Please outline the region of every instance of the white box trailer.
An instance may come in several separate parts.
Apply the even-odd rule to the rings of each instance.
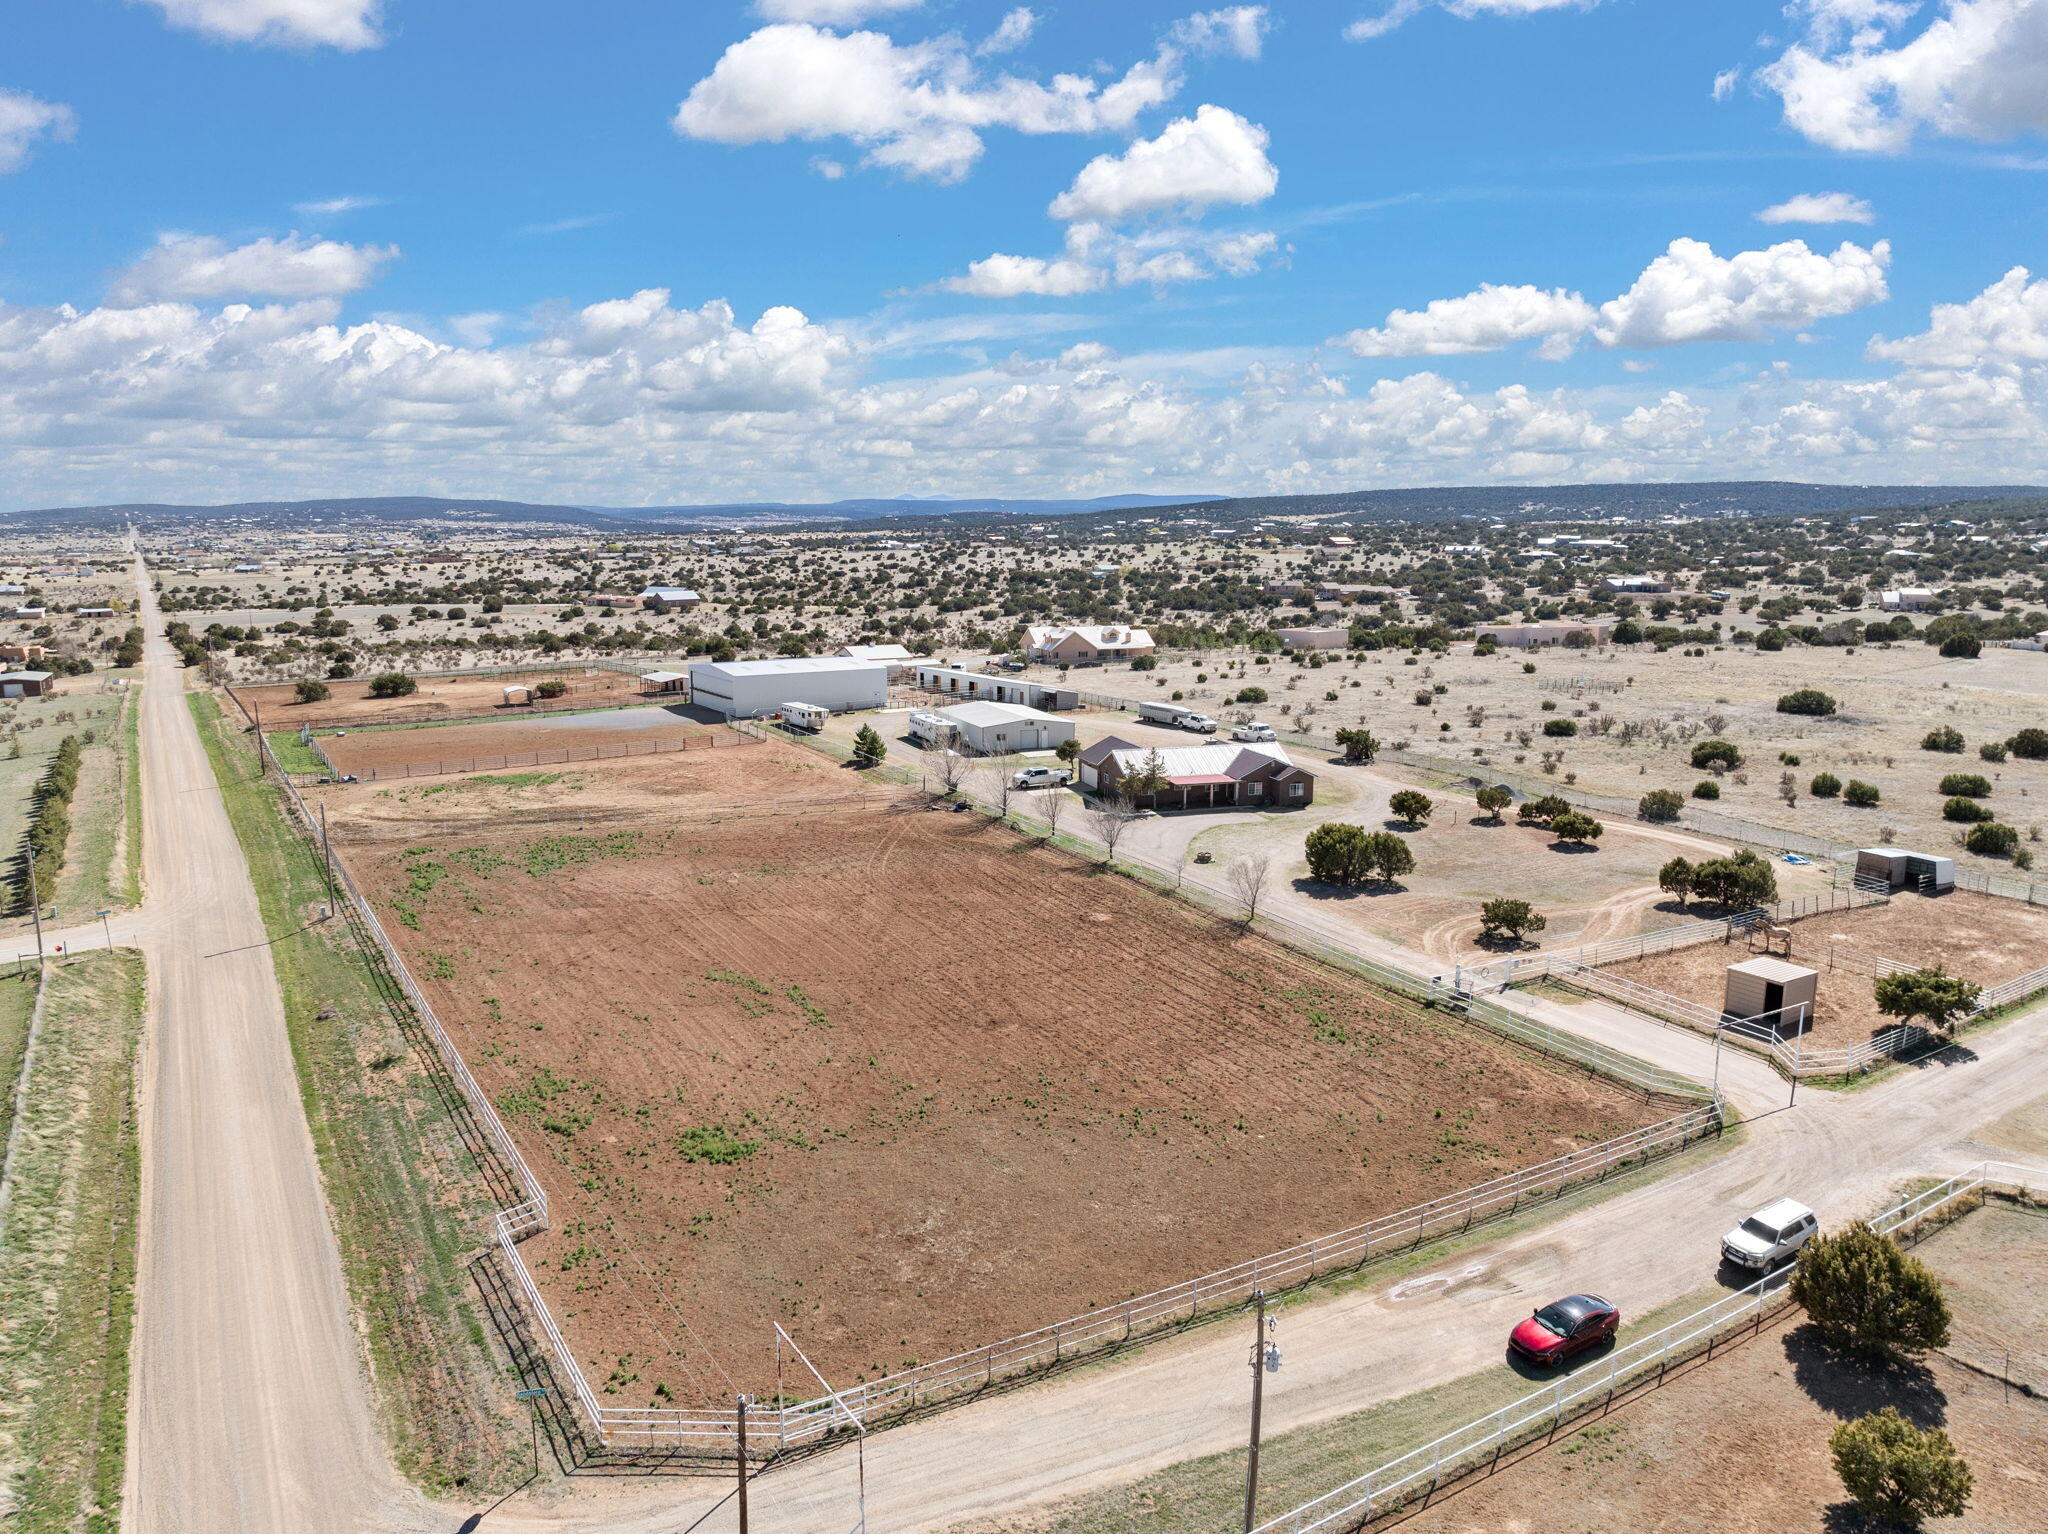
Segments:
[[[1200,733],[1213,733],[1217,727],[1216,721],[1198,710],[1170,702],[1146,701],[1138,704],[1137,713],[1141,720]]]
[[[729,717],[754,718],[779,711],[789,703],[810,704],[837,713],[886,707],[890,667],[884,662],[831,657],[807,657],[728,662],[698,662],[689,666],[691,702]]]
[[[815,732],[821,730],[831,715],[831,711],[821,706],[799,702],[784,702],[778,711],[784,724],[792,728]]]

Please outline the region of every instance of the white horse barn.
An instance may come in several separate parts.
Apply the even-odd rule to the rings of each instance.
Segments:
[[[912,715],[912,723],[922,738],[931,738],[921,724],[928,719],[936,732],[950,732],[963,750],[985,755],[1051,749],[1076,736],[1073,721],[1021,705],[984,701],[970,701]]]
[[[887,703],[891,667],[885,662],[832,657],[795,657],[745,661],[692,663],[689,668],[691,702],[732,718],[757,718],[792,702],[814,705],[836,713],[883,708]]]

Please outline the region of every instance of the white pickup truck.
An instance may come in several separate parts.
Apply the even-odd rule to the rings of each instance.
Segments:
[[[1276,731],[1269,725],[1254,720],[1234,726],[1231,733],[1232,739],[1239,742],[1273,742],[1277,740]]]
[[[1738,1267],[1765,1273],[1795,1258],[1798,1252],[1818,1231],[1817,1216],[1807,1207],[1791,1199],[1783,1197],[1758,1210],[1725,1235],[1720,1247],[1725,1260]]]

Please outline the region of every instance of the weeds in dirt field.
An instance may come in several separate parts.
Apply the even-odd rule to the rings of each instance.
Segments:
[[[142,960],[132,949],[93,954],[50,971],[41,1030],[10,1167],[13,1193],[0,1243],[0,1461],[5,1467],[11,1528],[43,1534],[116,1529],[124,1466],[139,1174],[134,1072],[144,1000]]]
[[[421,797],[429,797],[447,793],[494,787],[510,788],[545,787],[554,785],[570,775],[559,772],[536,771],[491,775],[479,775],[444,783],[423,787],[419,792]]]
[[[759,1140],[743,1140],[731,1134],[722,1123],[688,1128],[678,1134],[675,1141],[677,1153],[685,1162],[730,1165],[744,1161],[761,1148]]]
[[[258,761],[245,741],[224,729],[215,699],[195,693],[188,699],[244,854],[269,932],[301,1093],[378,1397],[400,1471],[430,1489],[509,1486],[525,1473],[529,1455],[526,1420],[512,1409],[503,1365],[486,1332],[468,1265],[494,1204],[429,1072],[432,1060],[413,1046],[377,985],[375,963],[341,922],[314,924],[308,919],[327,898],[316,860],[258,774]]]

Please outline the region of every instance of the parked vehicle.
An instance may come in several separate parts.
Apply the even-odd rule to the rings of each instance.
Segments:
[[[1148,722],[1170,726],[1179,727],[1185,719],[1199,716],[1196,710],[1171,702],[1149,700],[1138,703],[1137,714],[1140,719]]]
[[[1619,1327],[1619,1310],[1601,1297],[1577,1293],[1542,1307],[1514,1328],[1509,1341],[1512,1349],[1531,1363],[1551,1366],[1611,1339]]]
[[[1065,767],[1035,765],[1023,768],[1013,775],[1012,781],[1014,788],[1029,789],[1051,786],[1064,786],[1072,781],[1072,771]]]
[[[1736,1267],[1763,1272],[1793,1260],[1798,1252],[1818,1231],[1817,1216],[1807,1207],[1791,1199],[1782,1197],[1758,1210],[1725,1235],[1721,1244],[1722,1257]]]
[[[1276,731],[1269,725],[1255,721],[1238,724],[1231,732],[1233,740],[1241,742],[1273,742],[1277,740]]]

